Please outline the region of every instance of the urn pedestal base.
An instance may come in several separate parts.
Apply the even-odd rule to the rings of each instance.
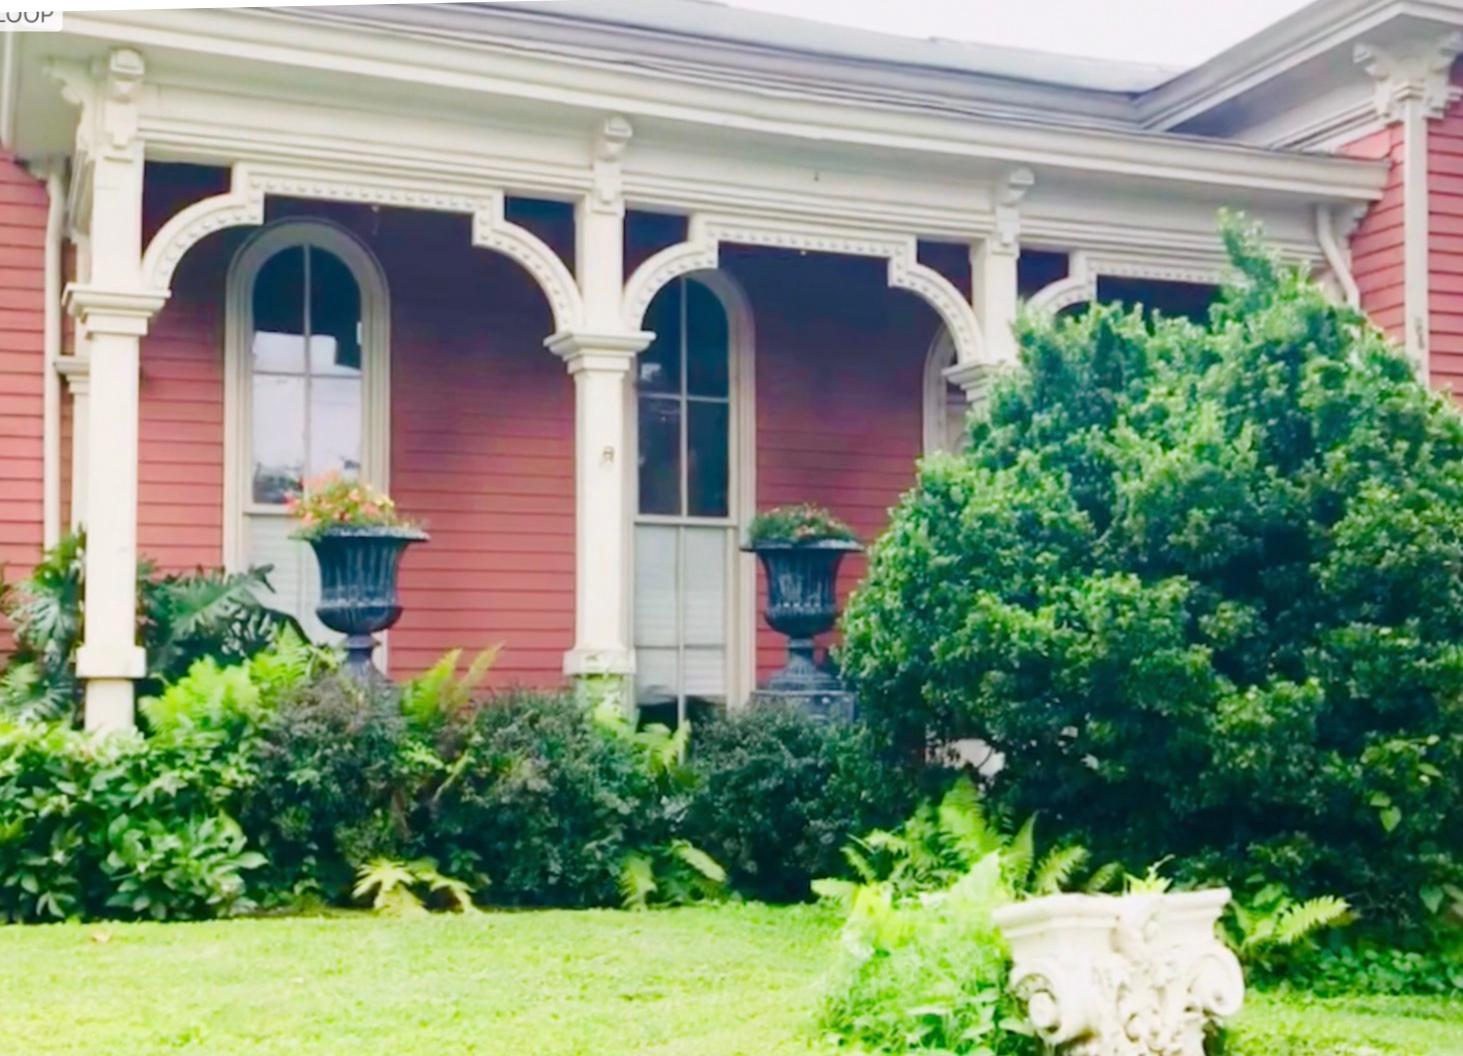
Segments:
[[[751,703],[755,706],[771,705],[796,708],[819,720],[836,723],[852,722],[856,713],[856,696],[851,692],[836,686],[828,689],[796,690],[781,690],[769,687],[756,690],[751,695]]]

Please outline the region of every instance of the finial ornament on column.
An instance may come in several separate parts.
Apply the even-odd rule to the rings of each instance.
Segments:
[[[1354,59],[1374,81],[1374,105],[1379,116],[1388,123],[1401,119],[1405,102],[1416,100],[1421,102],[1427,117],[1441,118],[1449,103],[1463,95],[1463,88],[1451,84],[1449,75],[1452,63],[1463,50],[1463,33],[1453,32],[1440,37],[1425,38],[1386,45],[1362,43],[1355,46]]]
[[[633,127],[624,116],[614,115],[604,120],[595,133],[592,166],[593,193],[590,201],[597,211],[621,214],[624,210],[621,159],[633,133]]]

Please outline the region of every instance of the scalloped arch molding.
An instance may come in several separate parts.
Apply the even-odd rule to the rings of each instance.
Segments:
[[[231,227],[263,224],[265,196],[272,194],[332,201],[362,203],[468,214],[472,217],[472,244],[507,255],[527,270],[545,294],[551,308],[556,332],[578,327],[583,314],[581,295],[572,274],[555,252],[537,236],[505,219],[502,192],[476,188],[445,188],[440,183],[426,184],[414,180],[358,179],[339,172],[316,169],[262,169],[240,164],[233,166],[230,191],[191,204],[166,221],[149,244],[142,259],[142,281],[147,291],[167,296],[174,273],[186,252],[209,234]]]

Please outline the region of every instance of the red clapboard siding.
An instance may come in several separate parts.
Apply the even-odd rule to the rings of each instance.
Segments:
[[[871,540],[886,526],[889,510],[912,484],[922,441],[923,365],[938,323],[932,310],[909,295],[890,290],[880,261],[727,249],[722,259],[747,292],[756,326],[757,508],[814,501],[847,521],[864,540]],[[785,662],[785,641],[758,621],[757,676],[762,678]],[[838,588],[844,599],[866,569],[865,559],[857,556],[845,561]],[[765,601],[765,582],[759,572],[759,613]]]
[[[0,574],[10,583],[26,576],[40,557],[43,534],[43,477],[44,279],[44,252],[48,202],[44,184],[30,175],[7,153],[0,152]],[[0,625],[0,655],[11,647],[9,626]]]
[[[1402,340],[1404,281],[1403,274],[1402,139],[1398,124],[1348,144],[1341,152],[1349,156],[1376,159],[1389,159],[1391,163],[1382,197],[1370,207],[1351,237],[1352,267],[1361,295],[1361,307],[1395,340]]]
[[[189,253],[175,275],[173,294],[155,319],[142,343],[139,416],[139,488],[138,551],[165,573],[217,567],[222,563],[223,453],[223,362],[222,343],[225,277],[229,258],[241,235],[236,231],[209,239]],[[148,201],[162,197],[167,188],[156,188]]]
[[[392,426],[392,492],[402,510],[424,521],[432,541],[409,551],[403,564],[401,591],[406,614],[390,636],[392,670],[399,675],[421,670],[451,647],[471,652],[497,643],[503,646],[493,673],[494,683],[552,686],[562,683],[563,655],[574,643],[573,385],[561,362],[542,346],[553,326],[546,302],[530,278],[507,259],[470,247],[466,225],[456,218],[402,213],[382,215],[381,232],[372,243],[386,268],[393,303]]]
[[[1463,400],[1463,106],[1455,101],[1439,120],[1429,121],[1429,339],[1431,383],[1437,387],[1452,390],[1456,399]],[[1454,83],[1462,80],[1455,72]]]

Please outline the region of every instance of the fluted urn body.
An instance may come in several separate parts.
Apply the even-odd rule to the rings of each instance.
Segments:
[[[775,691],[801,693],[837,691],[843,689],[838,677],[815,664],[814,638],[834,628],[838,615],[836,585],[839,566],[846,555],[862,549],[857,543],[845,540],[822,540],[800,543],[767,541],[748,546],[760,559],[767,578],[768,600],[765,618],[768,625],[788,638],[788,663],[768,680],[765,688]]]
[[[396,527],[340,527],[327,529],[309,540],[319,563],[321,590],[317,614],[324,626],[345,635],[346,669],[360,677],[372,677],[371,657],[376,645],[375,634],[395,624],[403,611],[397,594],[400,562],[407,547],[429,537],[419,529]]]

